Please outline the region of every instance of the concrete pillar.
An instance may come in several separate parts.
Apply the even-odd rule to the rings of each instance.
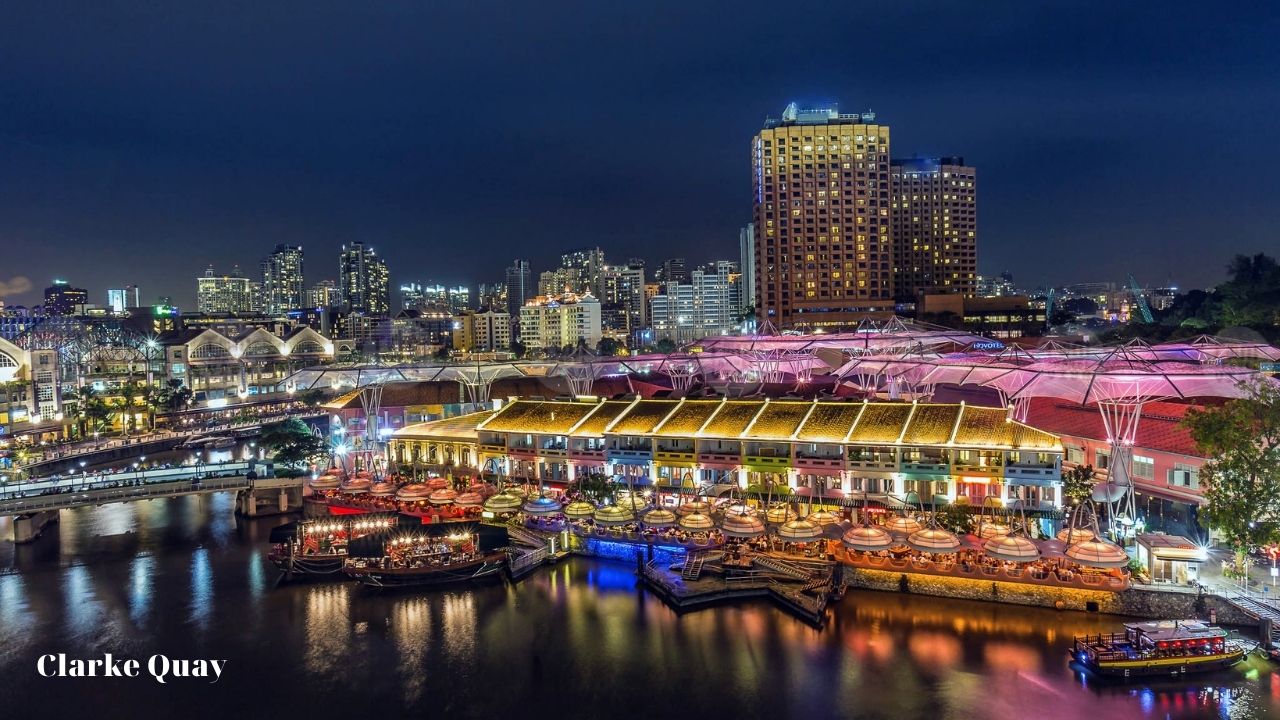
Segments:
[[[569,483],[573,483],[575,481],[576,469],[576,462],[572,461],[566,461],[566,478]]]
[[[287,489],[281,488],[278,493],[278,509],[281,514],[289,511],[289,498]]]
[[[14,543],[19,544],[30,543],[38,538],[47,525],[58,522],[58,510],[43,511],[16,516],[13,521]]]
[[[656,486],[659,479],[658,466],[652,461],[647,462],[647,474],[652,485]]]
[[[747,469],[744,467],[738,467],[736,470],[738,484],[740,488],[744,489],[748,486],[749,478]]]

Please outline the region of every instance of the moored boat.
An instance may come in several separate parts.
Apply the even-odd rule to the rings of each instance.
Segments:
[[[398,518],[394,515],[362,515],[339,519],[329,518],[289,523],[273,528],[269,540],[272,544],[267,558],[290,579],[297,577],[312,578],[339,576],[346,561],[350,542],[373,533],[383,532],[396,525]]]
[[[509,543],[505,527],[473,523],[465,526],[436,524],[371,535],[353,543],[343,570],[347,575],[370,587],[388,588],[433,585],[496,578],[505,566],[507,558],[505,550]]]
[[[1219,670],[1236,664],[1244,658],[1247,649],[1240,642],[1229,639],[1227,630],[1198,620],[1178,620],[1132,623],[1125,623],[1125,632],[1075,637],[1071,651],[1072,659],[1091,672],[1102,676],[1120,678],[1186,674]]]

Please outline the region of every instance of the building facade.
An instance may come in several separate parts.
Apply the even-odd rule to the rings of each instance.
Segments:
[[[635,332],[647,326],[648,304],[645,299],[645,271],[643,265],[630,264],[626,266],[608,266],[601,272],[599,295],[602,308],[602,322],[604,331],[614,336],[628,337]]]
[[[509,315],[515,320],[519,318],[521,309],[529,298],[534,297],[535,293],[532,283],[532,274],[529,261],[516,259],[506,270],[506,308]]]
[[[506,312],[498,310],[483,310],[479,311],[468,311],[454,317],[453,346],[455,350],[466,352],[483,352],[506,351],[511,347],[511,318]]]
[[[727,334],[736,328],[736,318],[741,310],[740,289],[740,278],[732,261],[719,261],[712,264],[714,271],[707,269],[693,270],[689,283],[669,282],[661,287],[661,293],[652,298],[650,306],[650,319],[655,339],[670,339],[678,343],[690,342],[704,337]]]
[[[957,157],[893,159],[890,170],[892,191],[891,234],[893,249],[893,287],[895,300],[910,303],[925,294],[951,294],[974,295],[977,291],[977,257],[976,170]]]
[[[308,307],[324,309],[335,309],[341,306],[341,294],[337,283],[332,280],[321,280],[313,285],[308,292],[307,303]]]
[[[363,313],[376,316],[387,316],[390,311],[389,276],[387,265],[372,248],[366,248],[363,243],[356,242],[342,246],[339,262],[339,285],[342,307],[345,311]]]
[[[566,295],[558,298],[535,297],[520,309],[519,325],[520,329],[520,341],[527,349],[534,350],[557,351],[566,347],[578,347],[581,343],[593,349],[602,338],[601,305],[595,297],[588,295],[582,296]]]
[[[85,289],[73,287],[63,280],[54,280],[52,285],[44,290],[44,306],[47,315],[68,316],[80,314],[88,303],[88,294]]]
[[[871,314],[892,311],[890,138],[889,127],[875,122],[875,114],[841,114],[835,106],[802,110],[793,102],[778,120],[769,121],[752,141],[753,198],[755,237],[756,318],[782,328],[811,329],[846,327]]]
[[[252,314],[259,311],[258,283],[244,276],[238,265],[234,266],[230,275],[218,275],[213,266],[209,266],[202,277],[197,278],[197,307],[199,312],[204,313]]]
[[[305,307],[307,302],[303,265],[303,251],[301,246],[281,244],[276,246],[273,252],[262,261],[262,311],[268,314],[278,314]]]

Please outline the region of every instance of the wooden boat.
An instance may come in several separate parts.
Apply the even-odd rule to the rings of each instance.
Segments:
[[[506,548],[509,544],[506,527],[473,523],[464,525],[440,523],[415,527],[403,524],[394,531],[369,536],[353,542],[343,572],[366,586],[384,588],[436,585],[499,577],[507,561]]]
[[[1241,661],[1247,652],[1242,643],[1229,639],[1225,629],[1197,620],[1179,620],[1133,623],[1125,623],[1125,632],[1074,637],[1071,658],[1093,673],[1107,677],[1123,678],[1208,672],[1229,667]]]
[[[267,554],[270,561],[286,575],[285,579],[339,577],[348,557],[349,542],[373,533],[383,532],[397,524],[397,515],[355,515],[345,519],[328,518],[289,523],[273,528],[268,541],[273,544]]]

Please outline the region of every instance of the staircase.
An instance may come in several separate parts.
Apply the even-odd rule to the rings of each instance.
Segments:
[[[1271,643],[1280,645],[1280,610],[1269,604],[1244,596],[1233,596],[1229,601],[1251,616],[1261,619],[1268,619],[1271,623]]]
[[[831,581],[829,577],[818,577],[804,584],[799,590],[799,592],[806,592],[821,591],[817,595],[830,590]]]
[[[707,558],[705,553],[691,553],[686,558],[681,575],[682,579],[687,581],[696,580],[700,577],[703,566]]]
[[[522,545],[535,548],[545,547],[547,544],[547,540],[541,536],[517,524],[508,524],[507,527],[509,537],[516,542]]]
[[[752,558],[755,565],[775,573],[797,580],[806,582],[813,579],[813,573],[790,562],[763,555],[756,555]]]

